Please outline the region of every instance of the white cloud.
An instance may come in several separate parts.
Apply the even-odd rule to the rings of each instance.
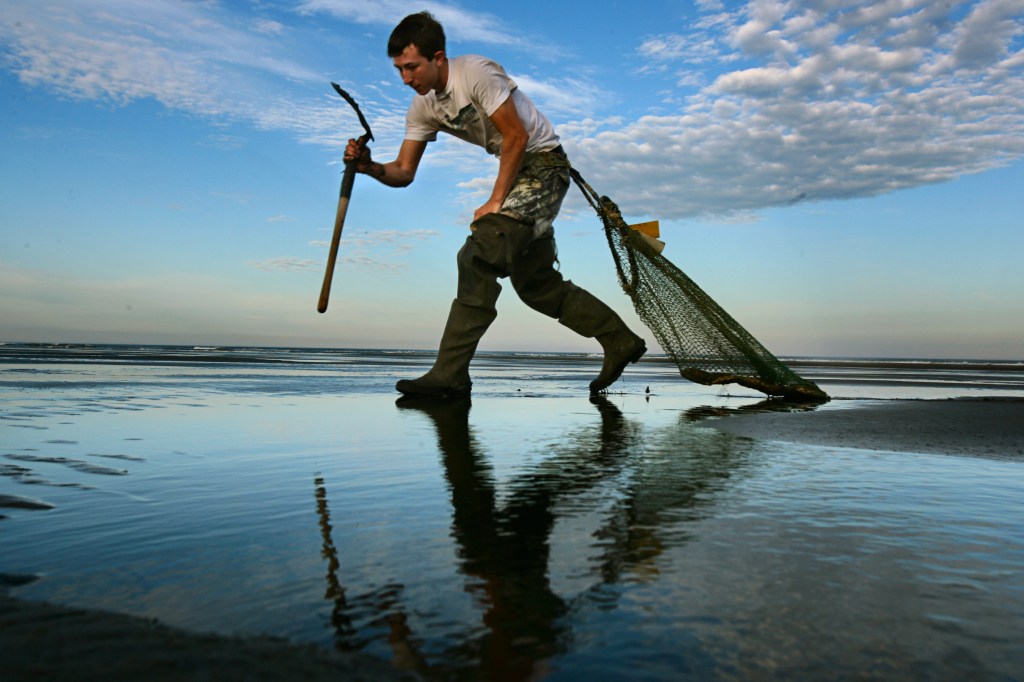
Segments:
[[[413,6],[402,0],[377,0],[370,2],[363,0],[308,0],[300,5],[299,10],[303,12],[325,12],[344,19],[364,24],[385,25],[390,33],[397,19],[418,11],[428,11],[443,25],[448,39],[507,45],[521,45],[524,41],[513,32],[506,29],[496,17],[484,13],[467,11],[448,3],[426,0]]]
[[[30,0],[7,1],[0,16],[0,38],[6,49],[1,63],[27,85],[42,87],[70,99],[103,101],[121,105],[150,97],[170,109],[214,119],[245,121],[262,129],[292,131],[301,141],[338,147],[346,136],[338,132],[340,122],[348,123],[349,110],[327,86],[316,100],[293,92],[295,83],[326,85],[323,74],[286,55],[280,23],[230,14],[215,3],[183,3],[166,0],[111,0],[65,4]],[[399,112],[390,106],[367,108],[378,116],[372,119],[383,131]]]
[[[279,35],[285,32],[286,27],[279,22],[267,19],[258,19],[253,22],[253,29],[258,33],[274,35]]]
[[[614,94],[600,89],[591,83],[577,78],[565,78],[541,79],[521,74],[510,74],[513,79],[523,92],[543,111],[550,117],[559,116],[578,116],[590,114],[614,102]]]
[[[693,71],[714,55],[724,39],[736,47],[738,57],[758,65],[722,72],[673,115],[645,116],[617,130],[589,134],[586,126],[566,137],[575,163],[597,189],[615,195],[626,212],[678,219],[696,216],[725,216],[799,201],[862,197],[942,181],[992,168],[1024,155],[1024,79],[1019,41],[1024,23],[1024,4],[1018,0],[983,0],[938,8],[923,0],[859,3],[821,0],[806,4],[756,0],[726,21],[718,20],[719,33],[666,35],[642,44],[637,53],[662,66],[671,63]],[[695,51],[696,43],[716,46]],[[724,51],[718,66],[729,64]]]
[[[314,260],[291,257],[277,257],[268,259],[248,262],[250,266],[261,270],[270,272],[275,271],[301,271],[321,266],[323,264]]]
[[[61,4],[15,1],[6,3],[0,28],[20,79],[32,85],[46,84],[68,96],[85,99],[108,99],[119,104],[150,96],[169,106],[214,115],[229,113],[229,106],[220,102],[234,90],[223,91],[233,78],[224,78],[223,69],[230,69],[234,78],[257,72],[298,80],[317,78],[318,74],[279,56],[273,39],[252,33],[240,20],[218,12],[215,6],[152,0],[112,0],[90,3]]]
[[[779,0],[752,0],[744,11],[748,16],[748,20],[737,26],[730,32],[729,43],[746,54],[764,56],[777,56],[794,54],[797,47],[783,37],[779,25],[786,16],[787,5]]]
[[[364,253],[343,255],[342,262],[354,266],[365,269],[370,269],[380,271],[396,271],[404,269],[404,264],[393,261],[384,260],[370,256]]]
[[[371,249],[381,250],[385,245],[391,248],[393,252],[405,252],[414,248],[415,243],[434,238],[440,235],[438,231],[427,229],[418,229],[414,230],[382,230],[368,231],[358,236],[347,236],[343,238],[342,242],[346,248]]]
[[[641,71],[663,71],[669,63],[682,62],[690,66],[733,61],[735,56],[727,44],[726,36],[736,23],[737,16],[725,13],[704,16],[682,33],[667,33],[645,39],[637,48],[637,53],[650,63]],[[679,78],[687,78],[686,72],[682,72]]]
[[[684,59],[693,63],[699,63],[713,60],[720,57],[721,53],[714,40],[704,37],[669,34],[650,38],[639,46],[638,52],[644,57],[659,61]]]
[[[1020,0],[884,0],[864,3],[859,0],[754,0],[734,11],[713,0],[697,2],[701,14],[691,25],[642,40],[636,51],[645,64],[635,76],[650,79],[660,101],[647,103],[655,114],[630,120],[598,119],[618,97],[573,72],[514,76],[524,89],[556,122],[575,164],[599,191],[611,193],[629,213],[671,218],[744,213],[800,200],[869,196],[986,170],[1024,155],[1024,52],[1021,45],[1024,5]],[[353,115],[329,88],[318,89],[324,77],[301,59],[287,57],[292,29],[276,20],[229,13],[225,5],[157,0],[98,0],[76,3],[9,0],[0,16],[3,64],[28,85],[45,87],[67,97],[121,103],[153,97],[169,108],[216,119],[245,121],[260,129],[288,131],[301,141],[337,149],[359,128]],[[402,136],[407,95],[398,82],[343,84],[358,99],[378,139],[391,141],[374,148],[375,158],[390,158]],[[328,15],[352,22],[389,27],[410,9],[394,0],[308,0],[296,6],[300,13]],[[434,1],[415,7],[433,11],[455,38],[508,46],[511,34],[496,17]],[[443,140],[433,145],[425,165],[455,168],[467,178],[494,174],[494,162],[473,148]],[[240,141],[224,135],[218,142],[228,148]]]
[[[383,271],[393,271],[403,269],[405,264],[399,257],[415,248],[416,244],[440,235],[438,231],[427,229],[413,230],[377,230],[343,234],[339,248],[341,261],[352,266]],[[330,242],[318,240],[309,242],[311,246],[326,249]]]
[[[704,11],[717,11],[723,9],[723,3],[719,0],[696,0],[696,4]]]
[[[1010,41],[1021,34],[1024,29],[1021,20],[1024,13],[1024,4],[1019,0],[992,0],[975,6],[956,32],[957,43],[952,53],[956,66],[964,68],[983,68],[1007,55]]]

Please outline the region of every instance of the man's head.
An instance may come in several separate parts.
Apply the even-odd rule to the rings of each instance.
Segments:
[[[445,34],[442,25],[429,13],[424,11],[405,17],[394,29],[389,39],[388,46],[388,56],[393,58],[401,54],[407,46],[414,45],[421,55],[429,59],[438,52],[445,52],[446,48]]]
[[[408,16],[399,23],[393,31],[388,41],[388,54],[393,60],[395,66],[402,76],[403,82],[413,88],[418,94],[423,95],[430,91],[443,89],[447,82],[448,68],[445,50],[445,36],[442,25],[427,11]]]

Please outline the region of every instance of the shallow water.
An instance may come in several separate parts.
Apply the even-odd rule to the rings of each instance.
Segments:
[[[0,386],[0,494],[52,504],[53,509],[0,508],[0,573],[41,577],[12,591],[15,596],[142,615],[196,631],[266,633],[379,656],[433,678],[562,679],[796,678],[1021,679],[1024,663],[1018,640],[1024,624],[1024,472],[1019,462],[757,442],[722,434],[701,422],[702,416],[758,405],[759,395],[692,386],[661,363],[640,363],[606,400],[589,401],[581,392],[598,361],[578,356],[483,356],[473,404],[395,404],[393,378],[417,375],[431,354],[120,348],[8,353]],[[986,368],[983,382],[944,367],[905,381],[901,397],[1021,393],[1017,371]],[[803,373],[837,397],[890,397],[883,367]]]

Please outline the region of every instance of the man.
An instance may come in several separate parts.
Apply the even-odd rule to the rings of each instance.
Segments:
[[[552,126],[498,64],[479,56],[446,57],[444,28],[426,11],[406,17],[391,33],[387,51],[405,84],[417,91],[406,117],[406,134],[395,160],[382,164],[372,160],[369,149],[355,140],[349,140],[344,160],[355,163],[356,170],[395,188],[411,184],[427,144],[441,131],[482,147],[499,158],[499,168],[489,199],[475,211],[470,234],[458,255],[458,285],[433,368],[420,378],[398,381],[396,389],[406,395],[444,398],[469,395],[471,388],[469,366],[479,341],[496,316],[495,304],[502,287],[496,279],[508,277],[518,295],[528,306],[551,317],[583,336],[596,338],[605,352],[601,374],[589,385],[591,394],[600,393],[617,379],[628,364],[635,362],[647,351],[643,339],[633,333],[610,308],[583,289],[562,278],[554,268],[556,253],[552,225],[569,185],[569,164]]]

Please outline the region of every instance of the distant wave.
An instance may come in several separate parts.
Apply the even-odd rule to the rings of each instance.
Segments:
[[[21,364],[42,361],[57,363],[140,363],[207,364],[211,363],[288,364],[376,364],[433,357],[437,351],[417,349],[387,349],[267,347],[196,345],[186,346],[148,344],[143,345],[64,343],[34,343],[2,342],[0,346],[0,362]],[[1024,360],[935,359],[931,358],[787,357],[782,357],[783,362],[802,371],[898,371],[918,372],[937,371],[1018,373],[1024,372]],[[477,361],[494,364],[517,363],[590,363],[600,360],[601,352],[513,351],[479,351]],[[642,363],[671,364],[672,360],[663,354],[650,354],[641,359]]]
[[[866,369],[919,369],[992,370],[1014,372],[1024,371],[1024,361],[1000,360],[948,359],[875,358],[780,358],[790,367],[820,367]]]

